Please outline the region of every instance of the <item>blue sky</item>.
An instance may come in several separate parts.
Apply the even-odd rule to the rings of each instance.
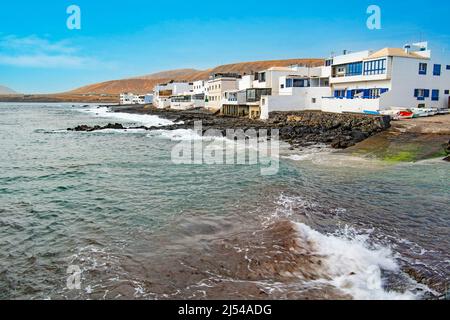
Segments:
[[[205,69],[222,64],[245,61],[292,58],[327,57],[332,52],[340,53],[344,48],[352,51],[390,46],[398,47],[410,41],[429,40],[436,55],[450,61],[450,26],[448,22],[450,2],[438,0],[381,1],[377,0],[317,1],[286,0],[278,2],[246,1],[163,1],[141,0],[116,1],[96,0],[53,0],[17,1],[2,1],[0,11],[0,84],[25,93],[61,92],[91,83],[140,75],[176,68],[192,68]],[[366,27],[367,7],[372,4],[379,5],[382,15],[382,30],[370,30]],[[67,14],[65,9],[73,3],[81,8],[81,30],[69,30],[66,26]]]

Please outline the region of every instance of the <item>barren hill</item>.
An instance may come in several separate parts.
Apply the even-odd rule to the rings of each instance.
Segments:
[[[13,90],[7,87],[0,85],[0,95],[4,95],[15,94],[17,93]]]
[[[90,85],[76,89],[67,94],[118,94],[122,92],[130,92],[142,94],[152,91],[156,84],[171,81],[193,81],[207,79],[211,73],[220,72],[233,72],[243,74],[249,74],[253,72],[257,72],[272,67],[288,66],[295,64],[300,64],[312,66],[322,65],[324,61],[321,59],[291,59],[287,60],[276,60],[266,61],[248,62],[224,65],[214,68],[206,70],[184,69],[173,70],[161,72],[149,75],[145,75],[133,78],[120,80],[114,80]]]

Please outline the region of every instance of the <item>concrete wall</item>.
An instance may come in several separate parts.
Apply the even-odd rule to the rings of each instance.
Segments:
[[[379,111],[380,105],[380,99],[361,99],[357,98],[353,99],[343,99],[327,98],[322,99],[322,111],[326,112],[343,113],[347,112],[358,113],[362,113],[365,111],[372,111],[374,112]]]
[[[196,108],[205,107],[205,102],[202,100],[192,100],[194,101],[186,102],[171,102],[170,104],[170,108],[176,110],[186,110]]]
[[[253,88],[254,75],[244,75],[241,80],[239,80],[238,84],[238,88],[239,90],[243,90]]]
[[[319,87],[315,88],[310,87],[306,88],[290,88],[295,90],[294,95],[265,96],[261,98],[261,119],[268,119],[271,112],[280,111],[290,111],[313,110],[321,110],[323,103],[323,97],[329,97],[331,93],[329,87]]]

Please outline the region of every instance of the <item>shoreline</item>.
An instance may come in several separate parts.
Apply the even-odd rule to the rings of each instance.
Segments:
[[[225,134],[227,130],[267,129],[269,134],[270,130],[277,129],[281,140],[290,144],[292,150],[318,144],[323,144],[335,149],[346,149],[368,138],[386,130],[391,126],[389,117],[352,114],[325,113],[317,111],[285,112],[274,113],[269,121],[254,120],[247,118],[239,118],[219,115],[203,109],[195,109],[182,111],[161,109],[157,109],[150,106],[107,106],[112,112],[145,115],[154,115],[174,122],[175,124],[166,126],[150,127],[141,126],[135,127],[125,127],[118,123],[105,126],[94,126],[80,125],[74,128],[69,128],[68,131],[95,131],[107,129],[115,129],[119,130],[128,129],[165,130],[192,129],[196,121],[202,121],[203,134],[209,130],[218,130]]]
[[[252,120],[245,118],[239,118],[218,116],[203,109],[181,111],[131,106],[109,106],[113,112],[121,112],[135,114],[147,114],[154,115],[177,122],[184,121],[183,125],[166,126],[158,129],[168,130],[183,129],[192,129],[194,121],[206,121],[206,129],[224,129],[224,124],[234,129],[262,128],[273,129],[280,129],[280,138],[291,145],[291,150],[309,146],[320,143],[339,150],[343,153],[367,157],[373,157],[390,163],[403,162],[414,162],[431,159],[441,159],[450,162],[450,115],[442,115],[399,121],[391,121],[383,118],[379,124],[365,132],[359,131],[360,127],[357,123],[353,128],[355,119],[376,119],[381,117],[367,115],[347,114],[341,114],[336,123],[327,126],[327,120],[317,119],[313,123],[307,118],[314,114],[331,115],[337,114],[314,111],[299,111],[274,113],[269,121]],[[349,124],[344,121],[340,123],[340,117],[352,119],[351,124],[345,131],[332,132],[333,130]]]

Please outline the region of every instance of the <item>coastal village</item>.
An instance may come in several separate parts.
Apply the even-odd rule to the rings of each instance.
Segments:
[[[450,99],[450,65],[434,59],[426,41],[407,45],[402,48],[385,48],[377,51],[345,52],[325,60],[322,65],[294,65],[287,67],[271,67],[265,70],[256,70],[249,74],[227,73],[214,73],[207,79],[192,82],[184,81],[174,81],[158,84],[151,93],[140,95],[129,93],[120,94],[120,105],[152,105],[157,109],[187,110],[201,108],[225,116],[267,120],[275,112],[315,111],[377,115],[388,115],[395,119],[408,119],[449,113]]]

